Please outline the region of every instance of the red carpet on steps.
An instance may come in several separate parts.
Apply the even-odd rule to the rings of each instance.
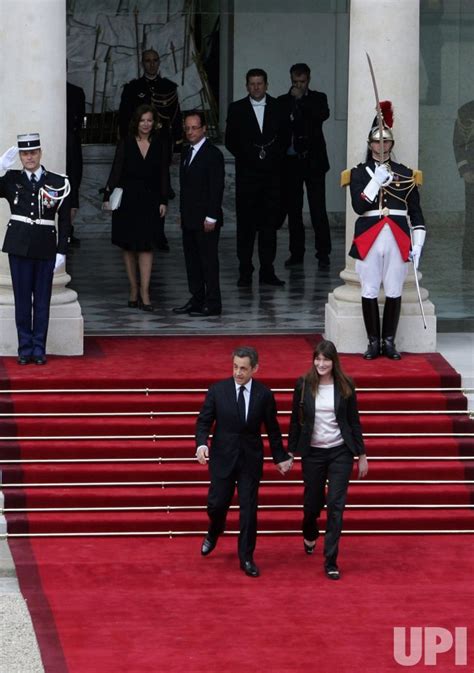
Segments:
[[[402,670],[441,673],[470,673],[474,668],[474,643],[472,562],[474,551],[473,536],[426,536],[344,536],[340,545],[341,582],[331,582],[323,576],[320,546],[313,557],[304,555],[300,538],[259,536],[255,558],[263,574],[257,579],[247,578],[237,566],[235,537],[225,536],[211,556],[201,558],[198,538],[21,539],[10,542],[23,592],[32,615],[47,673],[398,673]],[[441,627],[453,633],[456,626],[468,628],[468,666],[455,666],[453,650],[438,655],[437,666],[425,666],[423,662],[405,669],[393,659],[393,628]]]
[[[70,357],[50,356],[46,367],[31,366],[19,367],[15,358],[4,358],[1,362],[1,387],[7,390],[12,387],[32,388],[137,387],[143,386],[156,387],[175,386],[192,388],[201,387],[207,388],[211,381],[231,374],[231,350],[240,345],[252,345],[258,349],[260,356],[259,378],[272,386],[292,387],[297,377],[309,369],[313,345],[320,339],[320,335],[291,335],[227,336],[209,337],[86,337],[84,357]],[[365,361],[358,355],[343,356],[343,362],[360,387],[389,387],[394,385],[411,387],[460,386],[460,377],[438,353],[426,354],[407,354],[400,363],[384,359],[374,362]]]

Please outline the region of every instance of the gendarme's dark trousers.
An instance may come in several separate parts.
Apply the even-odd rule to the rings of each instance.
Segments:
[[[259,478],[248,470],[244,456],[242,455],[232,473],[227,478],[220,478],[212,477],[209,490],[207,510],[210,521],[208,536],[211,540],[216,540],[224,531],[227,513],[235,491],[236,482],[239,500],[239,522],[238,555],[241,562],[252,560],[256,544],[257,530],[257,517]]]
[[[302,465],[305,488],[304,493],[303,537],[310,542],[320,535],[316,520],[327,503],[327,523],[324,544],[325,565],[335,564],[337,559],[339,539],[342,531],[343,515],[346,502],[348,486],[353,467],[354,456],[345,444],[330,449],[311,447],[310,454],[302,458]],[[328,480],[327,497],[325,493],[326,481]]]
[[[315,240],[315,254],[318,259],[328,257],[331,252],[331,240],[329,224],[326,208],[325,181],[325,173],[312,170],[308,159],[295,156],[286,156],[284,161],[283,196],[283,202],[288,217],[289,239],[289,249],[292,256],[296,258],[302,259],[305,252],[305,231],[302,213],[304,196],[304,186],[306,186],[307,197]]]
[[[15,319],[18,336],[18,355],[23,356],[38,356],[45,355],[47,333],[48,329],[50,305],[55,259],[47,260],[32,259],[9,254],[9,260],[15,303]]]

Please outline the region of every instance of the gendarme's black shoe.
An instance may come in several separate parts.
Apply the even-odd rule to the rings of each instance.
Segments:
[[[261,574],[260,573],[258,568],[253,561],[254,560],[248,560],[240,563],[240,567],[245,574],[250,577],[257,577]]]
[[[46,357],[43,355],[38,355],[32,357],[33,362],[37,365],[45,365],[47,362]]]
[[[210,539],[206,536],[203,541],[201,547],[201,554],[202,556],[206,556],[210,554],[213,550],[217,544],[217,540],[212,540]]]
[[[309,544],[303,539],[304,550],[306,554],[311,555],[313,554],[315,549],[316,543],[316,541],[315,541],[311,544]]]
[[[28,365],[31,361],[31,360],[30,356],[20,355],[17,359],[17,363],[21,365]]]
[[[363,356],[366,360],[372,360],[376,358],[380,355],[380,343],[378,337],[369,337],[368,347]]]
[[[399,352],[395,349],[394,337],[386,337],[382,339],[382,354],[389,358],[395,360],[400,360],[401,356]]]

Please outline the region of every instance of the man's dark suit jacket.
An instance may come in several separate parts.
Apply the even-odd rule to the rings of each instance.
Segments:
[[[263,468],[263,442],[261,436],[261,428],[262,422],[266,429],[274,462],[279,463],[290,458],[283,448],[281,434],[277,418],[275,400],[271,390],[253,378],[247,419],[244,424],[239,415],[234,378],[232,377],[214,384],[209,390],[197,420],[196,433],[197,446],[207,445],[209,434],[213,431],[209,464],[211,477],[225,478],[229,477],[236,465],[242,451],[244,455],[247,468],[260,480]]]
[[[290,118],[291,114],[295,119],[292,130],[296,134],[301,136],[301,145],[306,146],[311,170],[325,173],[330,169],[325,140],[322,127],[324,121],[328,119],[330,115],[326,93],[308,90],[307,94],[298,100],[289,93],[279,96],[278,101],[281,106],[284,118],[291,124]],[[291,142],[291,134],[289,141],[287,148]]]
[[[300,404],[303,378],[299,378],[297,382],[294,393],[288,441],[288,451],[292,453],[298,453],[303,457],[309,453],[315,417],[315,399],[307,382],[305,383],[303,414],[303,425],[300,425]],[[343,398],[335,383],[334,386],[334,401],[336,418],[344,442],[351,452],[356,456],[366,453],[363,440],[355,392],[351,394],[349,398]]]
[[[210,142],[206,140],[187,169],[184,165],[186,152],[182,155],[180,170],[180,207],[182,227],[189,230],[202,230],[205,217],[210,217],[217,220],[216,226],[222,226],[223,220],[222,202],[224,189],[224,158],[222,152]]]
[[[288,125],[284,120],[281,113],[281,108],[276,99],[267,94],[264,116],[263,131],[261,131],[254,111],[249,96],[230,104],[228,111],[225,139],[225,145],[235,158],[236,171],[248,174],[254,173],[258,175],[278,172],[280,168],[280,163],[288,145],[289,132]],[[263,145],[266,156],[263,160],[259,158],[259,154]]]

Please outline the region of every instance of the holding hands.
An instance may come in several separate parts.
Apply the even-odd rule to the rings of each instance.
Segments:
[[[280,462],[276,466],[279,472],[283,475],[287,474],[290,471],[294,461],[294,458],[292,454],[289,454],[290,458],[288,460]]]

